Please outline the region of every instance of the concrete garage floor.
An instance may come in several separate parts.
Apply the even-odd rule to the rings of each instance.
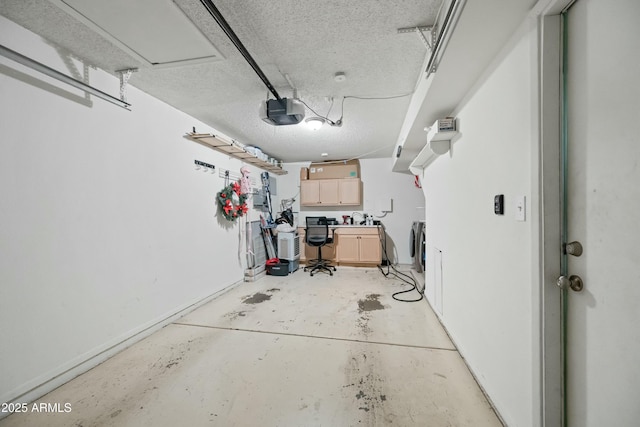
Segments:
[[[311,277],[300,270],[286,277],[268,276],[256,282],[241,283],[215,299],[43,397],[40,402],[70,404],[70,413],[38,413],[16,414],[0,421],[0,426],[311,426],[502,426],[454,347],[426,302],[404,303],[393,300],[390,294],[408,287],[396,279],[385,278],[377,269],[339,267],[333,277],[323,274]],[[401,297],[416,297],[416,292]]]

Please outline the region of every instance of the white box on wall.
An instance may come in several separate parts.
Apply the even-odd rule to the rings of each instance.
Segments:
[[[393,199],[390,198],[386,199],[377,199],[376,202],[376,211],[381,212],[392,212],[392,200]]]

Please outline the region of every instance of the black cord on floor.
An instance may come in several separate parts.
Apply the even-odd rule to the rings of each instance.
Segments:
[[[416,302],[420,301],[424,298],[424,294],[418,290],[416,281],[413,277],[397,270],[395,266],[390,263],[386,248],[386,233],[385,233],[382,225],[378,225],[378,232],[383,251],[384,258],[387,262],[387,269],[386,274],[382,265],[377,265],[382,275],[388,278],[390,276],[394,277],[411,286],[411,288],[393,293],[392,298],[401,302]],[[397,297],[398,295],[414,291],[414,290],[418,292],[421,298],[416,299],[402,299]],[[393,268],[393,272],[389,271]]]

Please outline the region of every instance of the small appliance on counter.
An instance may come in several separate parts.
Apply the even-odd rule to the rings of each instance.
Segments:
[[[343,225],[348,225],[352,224],[351,217],[348,215],[344,215],[342,216],[343,220]]]

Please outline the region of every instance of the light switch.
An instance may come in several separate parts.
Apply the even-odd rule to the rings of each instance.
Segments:
[[[515,209],[515,217],[516,221],[526,221],[526,196],[517,196],[516,198]]]

